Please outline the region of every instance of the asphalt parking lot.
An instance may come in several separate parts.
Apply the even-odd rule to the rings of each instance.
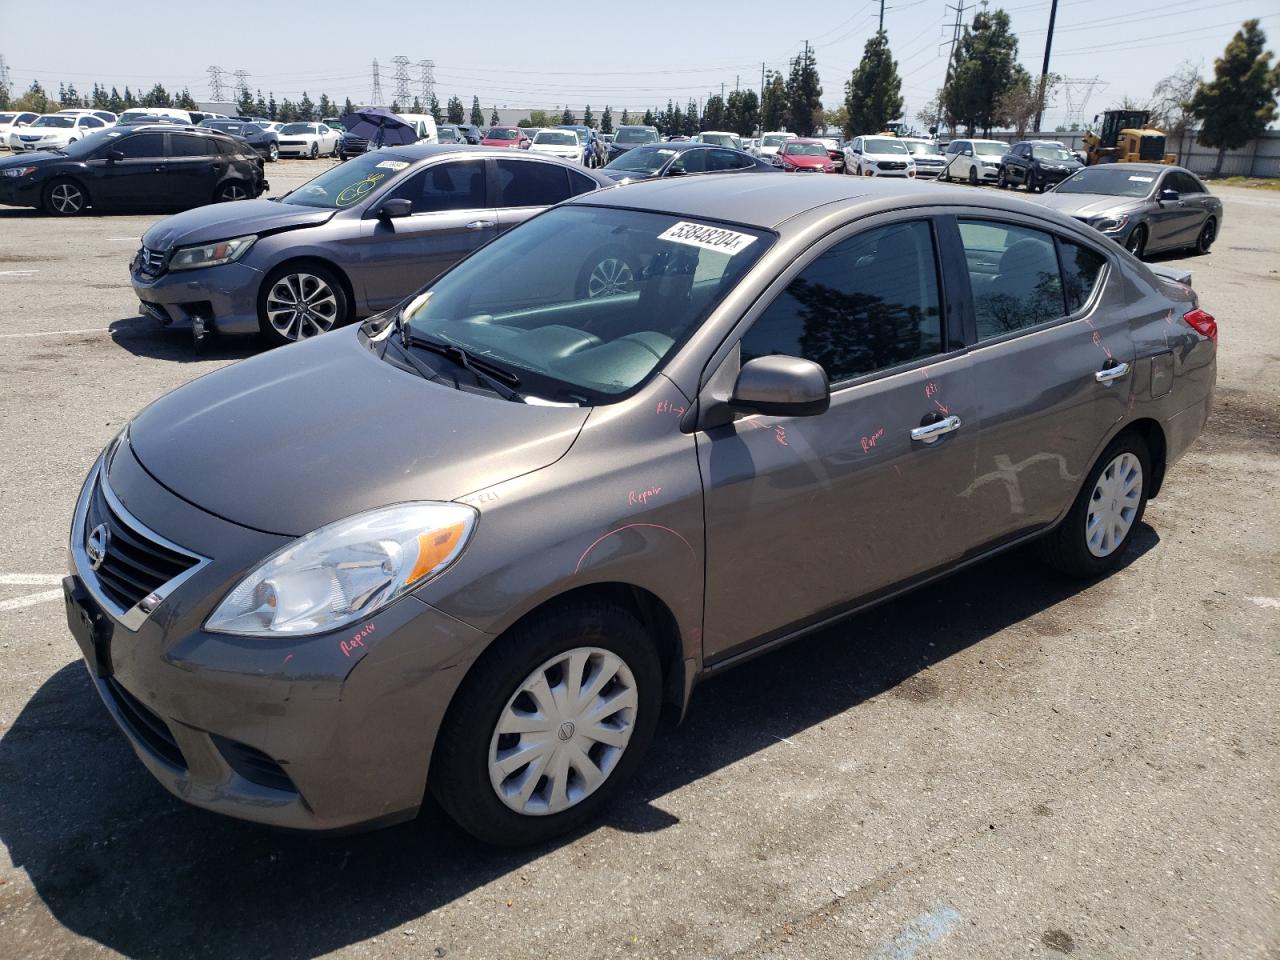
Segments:
[[[219,341],[196,357],[189,336],[137,316],[126,267],[153,216],[60,220],[0,207],[0,528],[7,531],[0,562],[0,957],[556,957],[984,958],[1026,956],[1271,958],[1280,956],[1280,260],[1280,194],[1222,187],[1227,220],[1211,255],[1164,261],[1186,267],[1221,329],[1217,405],[1206,431],[1151,504],[1128,565],[1095,585],[1064,581],[1019,553],[992,561],[740,668],[699,688],[684,725],[662,729],[640,777],[605,822],[570,838],[515,853],[480,848],[429,806],[418,822],[365,836],[319,838],[281,833],[204,814],[175,801],[144,771],[96,698],[65,624],[59,586],[71,507],[90,463],[124,421],[161,393],[259,349],[254,342]],[[281,192],[331,164],[322,160],[269,164],[273,192]]]

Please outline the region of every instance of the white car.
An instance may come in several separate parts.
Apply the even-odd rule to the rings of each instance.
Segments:
[[[63,109],[58,111],[56,115],[67,115],[80,116],[87,115],[94,116],[104,121],[107,126],[114,126],[117,122],[118,118],[116,114],[112,112],[103,110],[83,109]]]
[[[945,165],[947,160],[938,144],[934,141],[920,138],[901,138],[901,142],[905,144],[911,153],[916,166],[917,178],[937,178]]]
[[[120,114],[117,122],[124,125],[150,122],[156,118],[160,118],[179,121],[185,124],[193,125],[198,121],[194,121],[191,112],[182,109],[161,107],[143,107],[139,108],[131,108]]]
[[[795,133],[781,132],[768,132],[763,134],[758,145],[753,152],[758,157],[772,162],[780,147],[786,140],[797,138]]]
[[[543,153],[569,160],[579,164],[583,163],[583,146],[576,131],[556,129],[542,129],[535,134],[529,148],[530,152]]]
[[[947,163],[939,177],[946,181],[961,179],[975,185],[985,181],[997,182],[1001,160],[1011,147],[1007,142],[971,139],[952,140],[946,150]]]
[[[11,132],[8,137],[8,146],[14,151],[50,150],[61,149],[93,133],[103,131],[108,126],[103,120],[91,115],[46,114],[38,117],[28,126]]]
[[[313,159],[322,156],[337,156],[339,133],[324,123],[304,122],[286,123],[278,132],[280,156],[308,157]]]
[[[0,112],[0,145],[8,149],[9,143],[9,134],[27,126],[39,117],[37,113],[26,111],[13,111],[11,112]]]
[[[698,142],[707,143],[738,150],[743,150],[743,142],[738,135],[730,132],[716,131],[704,131],[693,139]]]
[[[904,142],[895,137],[859,136],[850,141],[843,151],[845,163],[844,172],[849,175],[863,176],[915,178],[916,170],[912,155]]]

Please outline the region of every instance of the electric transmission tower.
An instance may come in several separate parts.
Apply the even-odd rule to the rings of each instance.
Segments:
[[[393,99],[402,109],[406,108],[411,99],[409,69],[409,58],[405,56],[396,56],[390,59],[395,68],[394,79],[395,86]]]
[[[420,72],[421,94],[421,101],[424,109],[428,109],[431,98],[434,94],[434,60],[423,60],[418,62]]]
[[[206,69],[209,76],[209,87],[211,100],[215,102],[225,102],[224,75],[225,71],[219,66],[211,66]]]
[[[383,98],[379,65],[377,58],[374,58],[372,62],[372,77],[371,100],[371,106],[383,106]]]
[[[1096,76],[1088,78],[1063,78],[1062,86],[1066,108],[1065,124],[1070,129],[1082,129],[1088,126],[1084,121],[1086,107],[1094,92],[1106,88],[1108,83]]]
[[[246,71],[242,69],[234,72],[236,82],[237,100],[242,101],[248,99],[250,95],[248,80],[250,74]]]
[[[12,92],[11,88],[12,86],[11,81],[10,72],[3,54],[0,54],[0,91],[8,93]]]

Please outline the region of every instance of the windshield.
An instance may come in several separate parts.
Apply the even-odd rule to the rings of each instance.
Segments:
[[[17,115],[14,113],[0,113],[0,124],[7,124],[12,122]]]
[[[314,133],[315,131],[314,125],[303,123],[291,123],[284,126],[280,132],[284,134],[292,135]]]
[[[827,150],[821,143],[793,143],[784,144],[782,148],[783,154],[789,156],[827,156]]]
[[[1050,145],[1034,145],[1032,148],[1032,154],[1034,158],[1051,161],[1064,162],[1075,159],[1073,154],[1064,148]]]
[[[939,152],[937,146],[923,141],[900,141],[907,149],[910,154],[914,156],[925,156],[934,155]]]
[[[705,133],[701,135],[701,142],[737,149],[740,148],[740,142],[737,137],[727,134],[707,134]]]
[[[58,128],[69,128],[74,126],[76,118],[67,116],[41,116],[31,124],[31,127]]]
[[[1152,173],[1134,172],[1122,164],[1083,168],[1054,188],[1056,193],[1094,194],[1138,198],[1147,196],[1151,191],[1157,175]]]
[[[976,155],[983,156],[1002,156],[1008,152],[1009,145],[1001,142],[976,140],[971,142]]]
[[[660,148],[652,146],[642,146],[623,153],[607,164],[604,169],[651,175],[657,173],[677,152],[668,148]]]
[[[200,126],[234,134],[249,133],[258,132],[259,128],[256,125],[234,122],[211,120],[201,122]]]
[[[516,130],[507,128],[494,128],[489,131],[486,139],[501,140],[513,140],[518,139],[519,134]]]
[[[901,140],[885,138],[869,138],[863,141],[863,152],[875,154],[884,154],[905,155],[910,154],[907,147]]]
[[[656,132],[643,129],[636,129],[623,129],[619,130],[615,137],[614,142],[620,144],[644,144],[657,142],[658,138]]]
[[[119,122],[125,123],[130,122],[136,122],[141,120],[152,121],[167,119],[143,110],[127,110],[119,116]]]
[[[406,319],[413,334],[454,343],[471,353],[516,372],[528,393],[550,400],[588,404],[612,401],[641,384],[699,325],[773,241],[769,234],[707,223],[682,221],[676,216],[620,209],[572,205],[553,209],[496,238],[431,285],[431,295]]]
[[[771,135],[763,138],[761,142],[761,147],[778,147],[790,138],[783,135]]]
[[[535,135],[533,142],[540,145],[576,146],[578,142],[576,134],[571,132],[557,131],[543,131]]]
[[[360,155],[326,171],[281,199],[283,203],[328,209],[340,209],[350,206],[382,186],[412,164],[410,160],[384,150]]]
[[[129,131],[121,131],[113,128],[111,129],[94,131],[63,148],[62,153],[79,160],[94,153],[106,143],[122,136]]]

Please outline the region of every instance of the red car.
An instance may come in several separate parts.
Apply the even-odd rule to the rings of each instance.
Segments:
[[[525,138],[523,133],[518,127],[492,127],[480,142],[484,146],[511,148],[517,148],[521,147]]]
[[[836,173],[836,167],[822,141],[815,139],[789,139],[784,142],[775,156],[774,163],[785,172],[828,173]]]

